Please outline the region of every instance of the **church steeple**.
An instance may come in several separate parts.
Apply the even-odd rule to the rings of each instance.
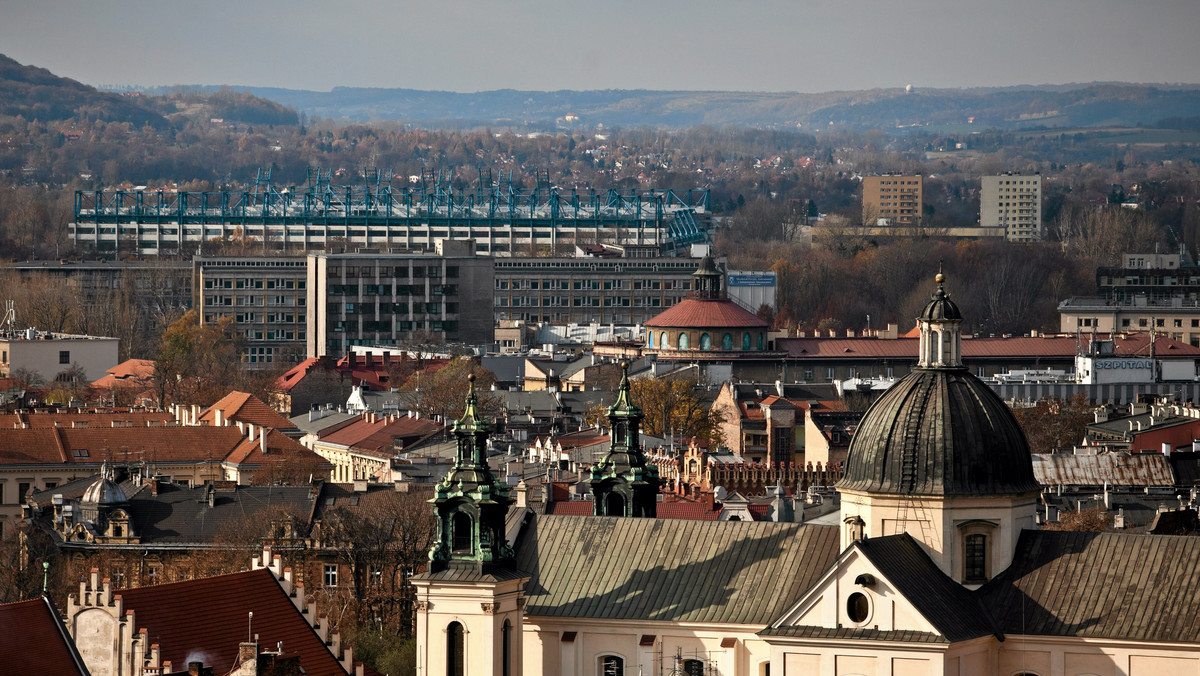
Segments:
[[[920,332],[919,368],[943,368],[958,369],[963,367],[962,360],[961,312],[944,288],[946,277],[940,270],[935,279],[938,285],[930,301],[917,319]]]
[[[505,537],[505,517],[508,507],[514,503],[506,484],[496,481],[487,460],[487,441],[491,431],[491,424],[479,414],[473,375],[468,375],[469,387],[464,414],[453,424],[452,433],[458,443],[454,468],[436,485],[433,504],[438,526],[437,538],[430,551],[431,569],[436,572],[452,565],[485,569],[501,563],[511,563],[513,551]]]
[[[615,403],[608,408],[606,416],[610,424],[610,448],[604,459],[592,468],[591,485],[595,516],[621,516],[654,517],[656,513],[657,496],[661,483],[656,466],[647,464],[640,442],[640,427],[644,417],[642,410],[632,402],[628,372],[629,362],[622,362],[622,375]]]

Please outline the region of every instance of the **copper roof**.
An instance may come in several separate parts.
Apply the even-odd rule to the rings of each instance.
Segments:
[[[769,326],[767,322],[728,299],[705,299],[687,298],[645,322],[646,328],[709,328],[713,329],[726,328],[765,328]],[[740,340],[735,340],[735,345],[740,346]]]
[[[1135,454],[1121,452],[1092,455],[1056,454],[1033,454],[1033,472],[1039,483],[1045,486],[1063,485],[1072,486],[1157,486],[1174,487],[1175,481],[1169,457],[1159,454]]]
[[[287,652],[300,655],[300,663],[306,673],[315,676],[346,676],[345,671],[292,603],[269,569],[258,570],[174,583],[126,589],[115,592],[122,599],[125,611],[134,610],[138,630],[145,627],[151,642],[159,644],[161,659],[176,665],[186,665],[188,655],[196,651],[206,652],[215,673],[226,674],[234,667],[239,644],[247,639],[249,612],[253,612],[252,632],[259,636],[259,647],[268,648],[281,643]]]

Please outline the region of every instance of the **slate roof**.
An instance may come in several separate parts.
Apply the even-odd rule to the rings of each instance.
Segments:
[[[1040,490],[1031,467],[1031,457],[1025,436],[1007,405],[985,384],[964,369],[944,368],[918,368],[901,379],[871,405],[858,427],[849,448],[844,477],[838,486],[843,489],[892,494],[938,495],[981,495],[1018,494]]]
[[[978,593],[1005,633],[1190,643],[1200,642],[1200,576],[1200,538],[1188,536],[1145,535],[1024,530],[1019,538],[1012,566],[981,588]]]
[[[771,627],[758,632],[758,636],[830,639],[847,639],[869,641],[932,643],[948,644],[945,637],[933,633],[914,631],[884,631],[867,628],[830,628],[815,626],[787,626],[775,628]]]
[[[767,328],[769,324],[757,316],[728,299],[708,299],[686,298],[668,309],[646,321],[644,325],[648,328]],[[734,341],[735,345],[740,347],[741,340],[739,336]],[[719,337],[713,343],[719,347],[720,343]]]
[[[516,567],[532,575],[526,589],[528,616],[578,617],[683,622],[708,622],[766,625],[777,617],[823,574],[838,555],[838,528],[753,521],[729,522],[544,515],[534,515],[518,540]]]
[[[936,628],[940,636],[950,642],[964,641],[982,636],[999,634],[980,601],[974,594],[944,574],[910,535],[904,534],[867,539],[855,544],[859,550],[918,612]]]
[[[345,672],[291,601],[269,570],[258,570],[174,583],[126,589],[114,592],[122,598],[125,610],[134,610],[137,626],[147,630],[150,642],[159,644],[161,658],[176,665],[187,665],[186,657],[195,650],[206,653],[205,667],[212,666],[214,673],[223,674],[233,669],[239,643],[246,640],[248,612],[253,612],[253,632],[259,635],[259,646],[272,647],[281,642],[288,653],[299,654],[301,667],[311,676],[346,676]]]
[[[48,598],[43,597],[21,602],[0,604],[0,655],[3,659],[5,673],[20,674],[41,674],[57,676],[90,676],[87,668],[62,623],[58,612]]]

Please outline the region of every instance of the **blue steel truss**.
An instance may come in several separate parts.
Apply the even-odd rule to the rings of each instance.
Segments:
[[[454,188],[451,174],[423,170],[418,183],[394,186],[391,171],[363,170],[361,183],[332,186],[329,170],[309,169],[306,185],[277,189],[270,181],[270,169],[260,170],[251,189],[240,191],[191,192],[102,190],[74,192],[76,223],[281,224],[336,224],[401,225],[406,221],[436,224],[560,227],[666,227],[681,244],[708,240],[708,233],[694,216],[709,211],[709,189],[563,189],[550,183],[548,174],[539,173],[534,189],[524,189],[513,184],[511,173],[497,178],[481,170],[475,186]]]

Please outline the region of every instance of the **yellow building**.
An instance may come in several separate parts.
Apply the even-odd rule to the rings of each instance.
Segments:
[[[923,176],[884,175],[864,177],[862,181],[863,191],[863,225],[918,226],[922,221],[923,187]]]

